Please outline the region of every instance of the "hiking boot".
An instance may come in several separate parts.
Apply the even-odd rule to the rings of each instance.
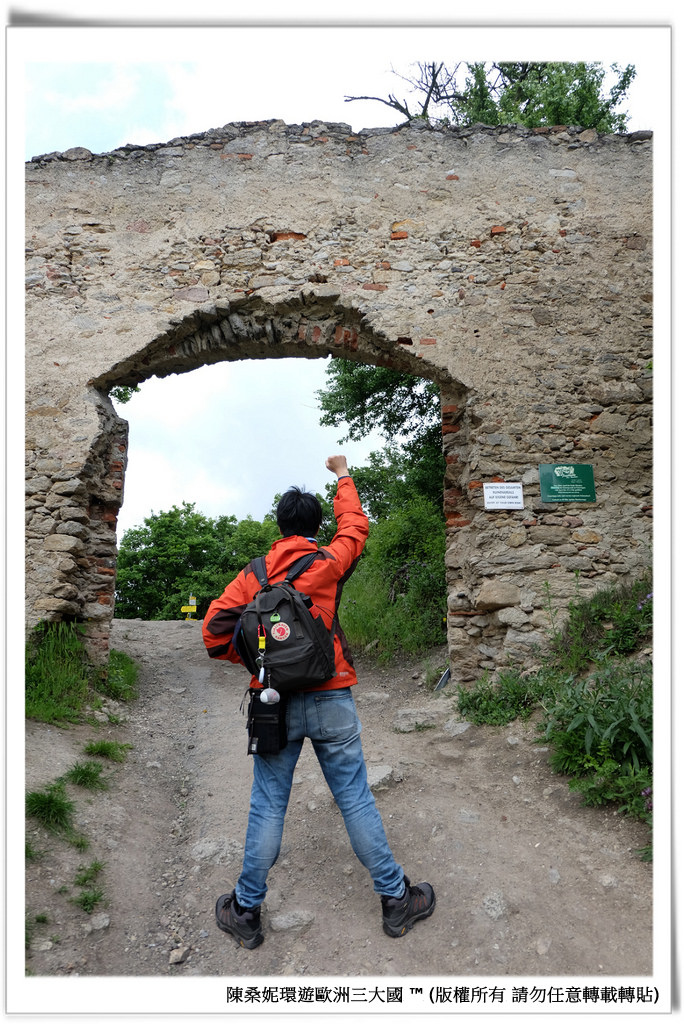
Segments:
[[[261,908],[248,909],[240,906],[234,892],[219,897],[216,904],[216,921],[219,928],[233,936],[242,947],[252,949],[260,945],[264,939],[260,919]]]
[[[383,929],[390,937],[400,937],[410,930],[416,922],[429,917],[433,912],[436,900],[432,886],[425,881],[412,886],[409,879],[404,876],[405,891],[402,897],[396,898],[382,896]]]

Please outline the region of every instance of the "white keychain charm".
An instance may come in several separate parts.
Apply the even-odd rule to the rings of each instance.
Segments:
[[[263,690],[260,695],[260,699],[263,703],[272,704],[278,703],[280,700],[280,695],[278,691],[270,687]]]

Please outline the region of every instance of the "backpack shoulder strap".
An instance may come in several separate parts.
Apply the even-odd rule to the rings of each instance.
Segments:
[[[327,557],[322,551],[318,550],[302,556],[289,566],[286,576],[283,582],[291,583],[311,566],[315,560]],[[245,570],[245,575],[248,575],[250,571],[254,574],[262,587],[268,583],[268,577],[266,569],[266,560],[264,556],[260,556],[251,560]]]
[[[268,583],[268,578],[266,570],[266,561],[264,555],[253,559],[249,564],[246,571],[246,575],[251,570],[254,574],[262,587]]]
[[[326,556],[318,550],[302,556],[293,563],[289,568],[284,582],[291,583],[300,575],[306,571],[312,565],[315,560]]]

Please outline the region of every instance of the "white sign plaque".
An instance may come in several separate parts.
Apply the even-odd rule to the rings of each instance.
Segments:
[[[523,509],[523,486],[521,482],[499,482],[497,483],[484,483],[484,509]]]

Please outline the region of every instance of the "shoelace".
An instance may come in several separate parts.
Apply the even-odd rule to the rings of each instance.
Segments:
[[[417,909],[423,910],[428,904],[428,896],[421,890],[417,887],[411,886],[409,892],[409,901],[414,898],[418,900]]]

